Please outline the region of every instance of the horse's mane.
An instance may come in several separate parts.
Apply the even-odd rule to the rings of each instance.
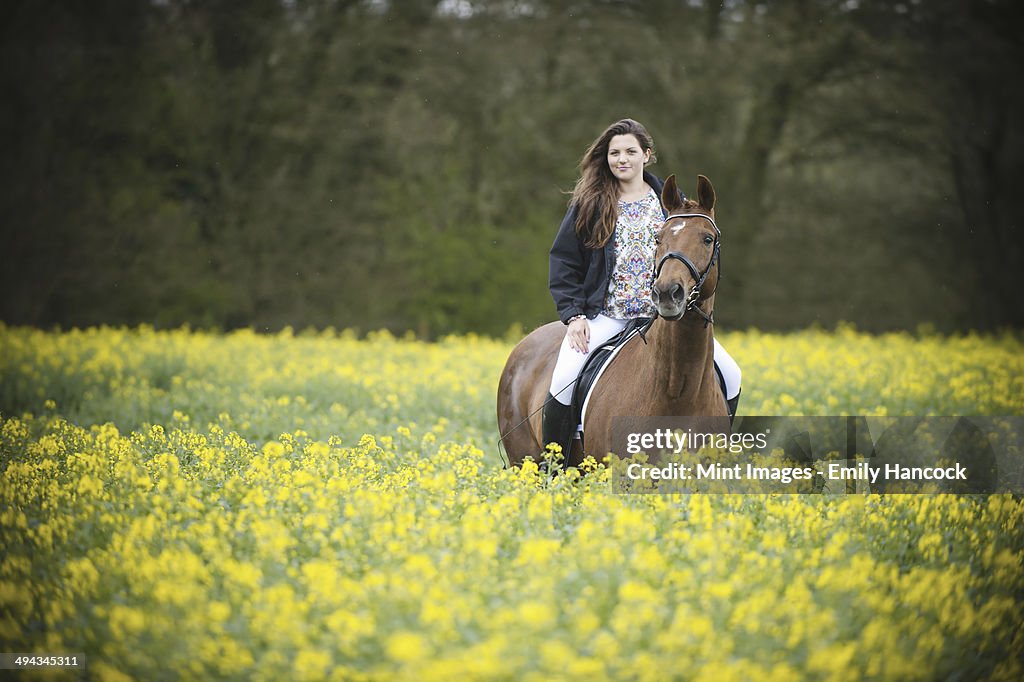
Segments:
[[[689,199],[685,199],[683,203],[683,208],[688,211],[699,208],[699,202]]]

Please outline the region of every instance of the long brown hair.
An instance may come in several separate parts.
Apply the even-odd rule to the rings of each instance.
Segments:
[[[643,125],[632,119],[622,119],[608,127],[588,148],[579,162],[580,176],[575,185],[570,202],[578,207],[575,225],[577,234],[589,248],[603,247],[613,235],[618,216],[618,181],[611,172],[607,161],[608,147],[613,136],[631,134],[637,138],[642,150],[651,152],[649,163],[656,162],[653,140]]]

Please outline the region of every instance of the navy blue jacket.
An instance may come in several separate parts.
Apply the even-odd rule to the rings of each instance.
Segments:
[[[549,288],[561,321],[567,325],[570,318],[583,313],[589,319],[596,317],[603,309],[610,278],[615,263],[614,236],[601,248],[588,248],[575,231],[577,206],[572,203],[564,216],[549,253]],[[664,181],[644,170],[643,176],[646,183],[651,186],[660,198]]]

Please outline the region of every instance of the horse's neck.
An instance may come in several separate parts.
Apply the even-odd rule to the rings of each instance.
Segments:
[[[659,393],[672,400],[680,399],[684,394],[696,395],[705,379],[714,376],[713,363],[713,328],[695,314],[689,313],[681,320],[672,322],[661,319],[652,327],[649,337],[657,360],[653,368],[652,384]]]

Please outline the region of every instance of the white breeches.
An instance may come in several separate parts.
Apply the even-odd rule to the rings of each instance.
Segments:
[[[741,371],[737,363],[720,344],[717,339],[713,339],[714,345],[714,361],[716,365],[721,373],[725,383],[726,400],[731,400],[739,394],[741,385]]]
[[[599,314],[596,318],[589,320],[590,330],[590,338],[588,344],[588,352],[584,353],[570,348],[567,335],[562,341],[553,374],[549,391],[563,405],[570,405],[576,379],[589,354],[623,329],[628,321],[615,319]],[[739,366],[718,342],[714,339],[714,360],[725,380],[727,399],[732,399],[739,393],[741,381],[741,372]]]

